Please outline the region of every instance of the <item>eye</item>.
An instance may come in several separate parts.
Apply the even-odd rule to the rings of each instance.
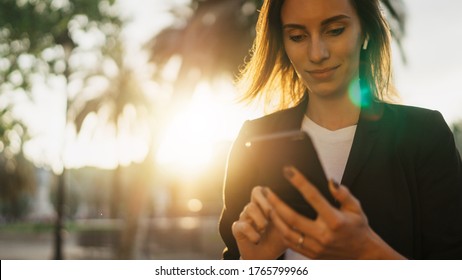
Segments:
[[[342,28],[338,28],[332,29],[326,32],[329,34],[333,36],[338,36],[344,32],[345,28],[346,27],[340,27]]]
[[[292,41],[297,42],[301,42],[304,38],[305,40],[306,35],[290,35],[289,38]]]

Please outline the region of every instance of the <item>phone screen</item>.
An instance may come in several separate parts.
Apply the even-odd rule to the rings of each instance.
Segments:
[[[309,205],[298,191],[283,175],[283,166],[292,165],[302,172],[311,183],[316,186],[325,198],[334,206],[338,206],[331,194],[328,188],[328,181],[321,164],[316,151],[310,138],[306,132],[298,130],[266,135],[256,137],[245,143],[246,148],[256,165],[257,173],[257,184],[263,186],[267,186],[292,208],[301,214],[314,220],[317,215],[316,211]]]

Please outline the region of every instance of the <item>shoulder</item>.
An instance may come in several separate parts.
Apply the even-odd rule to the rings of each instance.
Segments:
[[[391,114],[398,118],[401,118],[402,120],[414,122],[423,122],[429,119],[438,118],[442,117],[441,113],[435,110],[424,108],[412,106],[397,104],[392,104],[384,103],[385,110],[384,114]]]
[[[383,125],[387,127],[387,131],[395,135],[398,145],[407,149],[413,150],[422,155],[432,151],[450,148],[455,145],[453,134],[441,113],[436,110],[432,110],[424,108],[403,105],[389,104],[384,104]]]
[[[433,131],[446,132],[450,130],[440,111],[418,107],[395,104],[388,104],[384,103],[384,121],[393,125],[397,129],[401,128],[414,133],[424,129],[426,132]]]
[[[300,129],[301,124],[306,110],[307,102],[307,98],[305,97],[295,106],[290,108],[281,110],[264,116],[256,119],[246,121],[243,126],[239,135],[239,137],[252,137],[267,134],[290,130]]]
[[[281,120],[291,116],[292,109],[286,109],[284,110],[278,111],[255,119],[247,120],[242,127],[241,134],[244,134],[250,137],[270,133],[275,129],[275,125],[279,123]]]

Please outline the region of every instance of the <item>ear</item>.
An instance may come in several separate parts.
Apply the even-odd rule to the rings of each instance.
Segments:
[[[366,34],[362,48],[363,50],[367,50],[368,46],[369,39],[369,35],[367,34]]]

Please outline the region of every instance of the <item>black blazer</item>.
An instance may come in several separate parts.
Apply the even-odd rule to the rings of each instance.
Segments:
[[[353,195],[359,199],[372,229],[386,242],[397,251],[408,258],[419,259],[462,259],[462,164],[452,133],[439,112],[420,108],[376,102],[368,109],[362,109],[345,171],[341,183],[349,188]],[[306,97],[299,105],[244,123],[229,155],[224,186],[224,205],[219,226],[221,236],[226,246],[223,255],[223,259],[238,259],[240,255],[231,230],[232,223],[237,220],[244,206],[249,202],[251,189],[255,186],[255,175],[253,164],[244,151],[244,143],[253,136],[287,130],[300,129],[308,101]]]

